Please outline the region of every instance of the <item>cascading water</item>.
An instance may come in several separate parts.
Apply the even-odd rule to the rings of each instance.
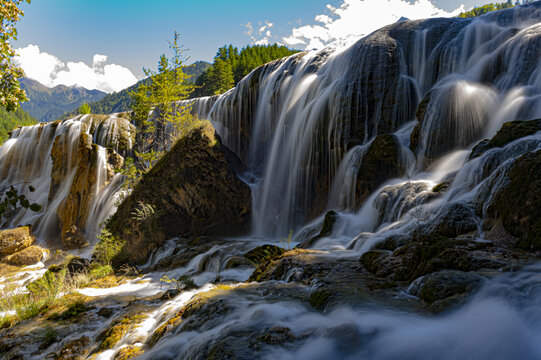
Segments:
[[[118,151],[125,154],[131,147],[133,129],[128,120],[113,115],[109,116],[100,116],[86,115],[59,122],[41,124],[14,130],[12,136],[0,149],[0,161],[1,187],[14,186],[22,194],[43,207],[38,213],[25,209],[20,209],[13,215],[8,218],[10,227],[31,224],[38,237],[48,242],[52,246],[58,246],[61,240],[68,247],[82,245],[78,239],[74,244],[66,244],[66,237],[81,234],[94,243],[99,224],[114,212],[114,193],[119,185],[119,175],[115,175],[108,158]],[[35,192],[29,192],[29,185],[35,187]]]
[[[114,306],[118,314],[85,332],[94,338],[133,307],[146,316],[144,322],[126,332],[113,348],[93,355],[100,359],[111,359],[129,345],[144,349],[143,359],[263,358],[306,359],[463,359],[532,359],[540,357],[539,264],[512,271],[515,263],[502,260],[539,255],[509,254],[504,246],[487,255],[484,246],[496,241],[484,234],[494,198],[509,182],[510,171],[520,160],[541,150],[541,130],[489,147],[483,139],[493,137],[506,121],[541,119],[541,3],[537,2],[473,19],[439,19],[404,21],[385,27],[351,45],[300,54],[262,66],[243,79],[236,88],[222,95],[191,100],[195,114],[212,121],[223,141],[243,161],[254,197],[254,237],[212,241],[190,255],[201,239],[172,239],[155,251],[143,268],[147,275],[110,289],[81,289],[82,293]],[[1,174],[26,179],[23,174],[54,174],[49,154],[58,135],[67,149],[75,149],[85,118],[64,122],[55,129],[50,125],[21,129],[1,148]],[[447,268],[443,256],[424,266],[433,268],[375,286],[361,257],[377,245],[384,245],[371,255],[385,258],[382,268],[369,273],[381,274],[413,247],[452,238],[457,241],[448,250],[458,252],[460,263],[480,261],[483,265],[472,270]],[[460,276],[480,286],[469,302],[437,317],[414,305],[424,300],[421,288],[437,272],[436,283],[453,289],[453,280]],[[263,275],[242,256],[249,250],[293,230],[297,229],[291,246],[300,242],[311,250],[298,250]],[[94,198],[85,228],[99,222],[109,210],[116,177],[107,181],[100,165],[89,190]],[[192,277],[198,290],[185,291],[164,302],[156,298],[161,278]],[[10,149],[37,140],[36,152],[27,152],[32,160]],[[43,214],[24,213],[19,220],[51,223]],[[400,263],[401,271],[423,254],[413,252]],[[98,146],[95,153],[97,164],[104,164],[106,151]],[[92,133],[100,146],[109,139],[96,128]],[[324,221],[335,216],[333,230],[323,233]],[[72,167],[67,167],[61,178],[78,179]],[[438,230],[446,236],[426,241],[423,236]],[[75,151],[65,151],[64,163],[72,163]],[[70,191],[60,186],[53,193],[65,196]],[[251,273],[261,276],[258,282],[246,282]],[[167,264],[190,258],[171,269]],[[79,335],[70,334],[58,348]],[[400,289],[390,295],[385,292],[388,287]],[[40,184],[47,193],[52,184]],[[320,307],[329,299],[332,308]],[[420,247],[427,252],[439,250]]]
[[[210,118],[225,142],[248,166],[253,184],[255,233],[260,236],[282,236],[324,210],[326,204],[344,207],[350,211],[356,210],[355,202],[350,199],[336,200],[353,182],[352,176],[362,164],[362,152],[376,135],[393,132],[414,119],[418,102],[425,97],[425,111],[420,116],[419,129],[412,130],[420,137],[413,145],[420,166],[417,172],[423,172],[427,163],[424,159],[436,159],[454,150],[469,148],[481,139],[492,136],[504,122],[518,118],[526,120],[541,116],[539,102],[539,12],[539,6],[535,4],[505,12],[498,12],[476,19],[438,19],[403,22],[381,29],[349,47],[340,49],[329,48],[317,53],[300,54],[265,65],[244,78],[236,88],[223,95],[192,100],[194,110],[201,118]]]

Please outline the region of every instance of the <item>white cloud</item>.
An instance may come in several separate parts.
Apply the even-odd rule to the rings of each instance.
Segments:
[[[90,89],[97,89],[108,93],[121,90],[136,83],[137,79],[129,69],[120,65],[114,64],[106,64],[107,60],[107,55],[96,54],[93,58],[92,67],[83,62],[69,62],[65,63],[53,55],[41,51],[37,45],[29,45],[24,48],[17,49],[16,63],[23,68],[27,77],[38,81],[47,86],[52,87],[57,85],[80,86]]]
[[[250,37],[252,41],[255,45],[268,45],[272,36],[272,33],[270,29],[275,25],[267,20],[266,19],[264,23],[259,23],[259,27],[258,31],[255,31],[251,21],[244,25],[248,29],[244,33]]]
[[[417,0],[413,2],[409,0],[343,0],[340,6],[336,7],[330,5],[326,6],[326,14],[320,14],[315,17],[315,24],[300,25],[292,29],[290,35],[283,37],[283,42],[289,46],[308,49],[319,49],[336,40],[342,40],[350,38],[358,38],[368,34],[386,25],[396,22],[401,18],[416,19],[435,17],[447,17],[454,16],[465,10],[463,4],[454,11],[448,12],[435,6],[431,0]],[[260,31],[258,35],[252,31],[249,35],[254,42],[266,40],[268,42],[270,37]]]

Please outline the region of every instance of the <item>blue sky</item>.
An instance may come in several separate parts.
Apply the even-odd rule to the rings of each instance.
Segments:
[[[281,0],[267,1],[233,0],[201,0],[197,1],[173,0],[150,1],[140,0],[33,0],[31,5],[24,4],[25,16],[18,26],[20,39],[13,45],[21,49],[33,44],[40,48],[27,49],[25,66],[34,77],[50,86],[63,82],[75,82],[77,77],[68,65],[72,62],[80,65],[77,74],[90,74],[89,70],[82,67],[83,62],[91,70],[103,74],[106,64],[117,64],[117,68],[109,67],[109,74],[117,70],[123,70],[124,79],[107,88],[108,76],[94,79],[82,86],[101,88],[106,91],[117,90],[133,80],[121,67],[126,68],[137,78],[141,77],[143,67],[154,66],[160,54],[167,50],[167,40],[175,30],[180,33],[182,42],[189,51],[190,61],[202,60],[211,61],[218,47],[230,43],[240,47],[257,42],[279,42],[300,49],[322,46],[347,32],[349,27],[355,27],[346,21],[332,23],[341,16],[347,18],[346,12],[357,7],[357,12],[366,13],[365,9],[371,9],[370,21],[375,18],[376,23],[351,31],[357,36],[394,20],[384,16],[390,12],[383,9],[376,9],[373,4],[390,2],[394,8],[408,0]],[[467,8],[485,3],[473,0],[433,0],[417,0],[419,9],[428,4],[448,12],[457,9],[462,3]],[[42,53],[53,56],[58,62],[49,59],[51,70],[54,62],[55,73],[46,78],[45,69],[31,69],[47,62]],[[65,71],[58,80],[57,73],[62,67]],[[95,59],[96,54],[105,55],[106,59],[102,56]],[[427,12],[419,11],[422,17]],[[253,31],[249,36],[250,24]]]

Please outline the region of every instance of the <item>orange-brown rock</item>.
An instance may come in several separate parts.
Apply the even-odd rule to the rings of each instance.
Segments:
[[[49,251],[38,246],[33,245],[21,251],[15,253],[11,255],[5,257],[2,261],[10,265],[17,266],[26,266],[35,264],[41,261],[45,258]]]
[[[23,250],[28,247],[34,243],[36,239],[29,226],[25,226],[17,228],[5,230],[0,232],[0,257],[8,256],[17,252]]]

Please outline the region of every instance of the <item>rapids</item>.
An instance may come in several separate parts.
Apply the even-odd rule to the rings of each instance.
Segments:
[[[541,269],[538,264],[484,279],[482,287],[464,305],[437,316],[395,305],[418,300],[414,284],[386,302],[369,299],[320,312],[298,298],[317,289],[322,284],[296,282],[302,269],[293,268],[278,279],[259,284],[247,282],[254,266],[231,269],[227,263],[262,243],[276,243],[293,229],[292,247],[318,234],[327,211],[336,210],[338,219],[330,234],[309,245],[323,258],[340,263],[354,260],[390,235],[403,237],[438,224],[457,204],[471,210],[477,231],[474,242],[485,243],[483,226],[492,197],[506,184],[509,169],[522,155],[541,150],[541,131],[470,157],[475,144],[494,135],[506,121],[541,119],[541,2],[537,2],[471,19],[435,19],[401,22],[387,26],[350,45],[297,54],[259,67],[226,94],[188,101],[197,116],[211,120],[226,146],[236,153],[247,169],[241,176],[251,186],[253,197],[253,235],[243,239],[229,239],[194,257],[186,266],[161,271],[158,264],[176,254],[179,239],[171,239],[140,268],[148,272],[142,277],[112,289],[80,289],[82,294],[110,301],[120,296],[133,300],[161,293],[162,277],[192,276],[198,289],[185,291],[158,306],[149,299],[143,324],[127,333],[115,348],[99,354],[98,359],[111,359],[122,346],[144,343],[195,296],[220,287],[212,283],[229,283],[229,292],[220,299],[221,308],[194,315],[143,353],[141,359],[204,359],[210,352],[222,359],[230,353],[214,353],[227,349],[240,358],[285,359],[541,359]],[[85,117],[16,130],[0,151],[0,172],[3,184],[32,181],[40,198],[32,199],[46,205],[41,213],[20,212],[10,225],[33,223],[39,236],[45,238],[60,234],[56,214],[74,181],[76,167],[67,167],[65,179],[52,197],[52,145],[58,137],[65,145],[66,163],[71,165]],[[94,237],[101,221],[114,211],[114,194],[119,181],[107,176],[106,135],[92,135],[97,159],[90,206],[82,226],[87,236]],[[398,147],[396,166],[401,175],[382,178],[367,196],[360,200],[357,174],[366,166],[372,144],[384,134]],[[93,336],[112,323],[107,319],[86,332]],[[438,184],[448,184],[442,196],[433,191]],[[270,341],[249,342],[259,335]]]

